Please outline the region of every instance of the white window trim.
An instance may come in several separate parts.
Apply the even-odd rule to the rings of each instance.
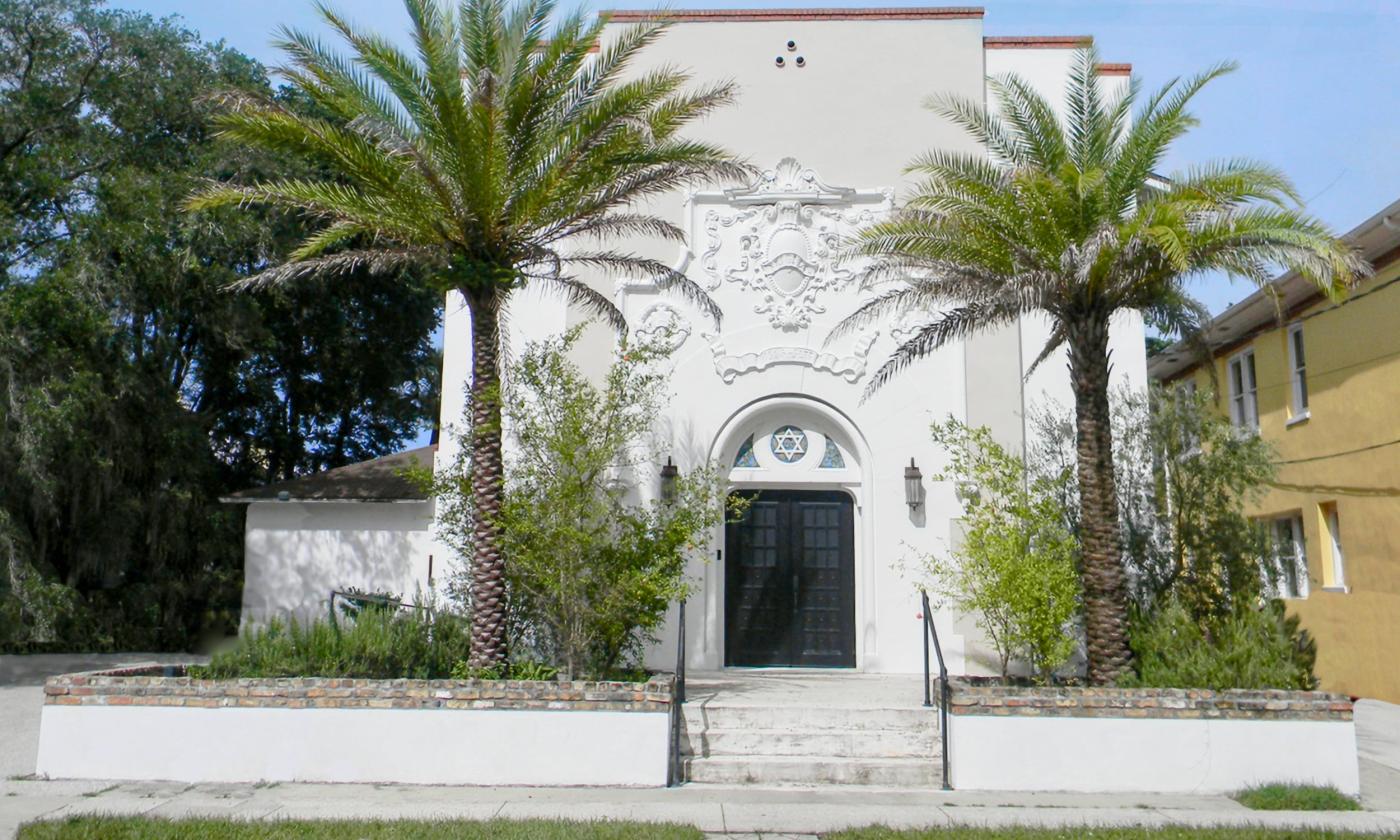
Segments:
[[[1345,566],[1345,554],[1342,548],[1339,531],[1339,512],[1336,505],[1332,504],[1326,508],[1324,518],[1330,550],[1330,557],[1332,580],[1325,590],[1345,593],[1350,591],[1346,581]]]
[[[1274,561],[1279,567],[1280,578],[1275,585],[1275,593],[1278,598],[1285,600],[1304,600],[1308,598],[1310,590],[1310,583],[1306,549],[1306,540],[1301,512],[1282,516],[1272,517],[1269,521],[1271,543]],[[1280,554],[1280,524],[1286,521],[1291,524],[1292,558],[1297,572],[1298,591],[1295,595],[1288,591]]]
[[[1259,426],[1257,391],[1257,363],[1254,359],[1254,350],[1250,348],[1234,355],[1228,359],[1226,368],[1227,384],[1229,391],[1229,407],[1232,424],[1242,430],[1258,432]],[[1233,370],[1237,363],[1240,367],[1240,382],[1244,390],[1242,404],[1236,405],[1242,394],[1236,390],[1236,383]],[[1251,362],[1246,366],[1246,360]]]
[[[1297,356],[1295,336],[1302,337],[1303,325],[1300,321],[1288,326],[1286,340],[1288,351],[1290,395],[1290,416],[1285,425],[1290,426],[1306,421],[1310,418],[1310,409],[1302,404],[1303,390],[1306,386],[1306,358],[1300,372]],[[1306,356],[1306,344],[1304,352]]]

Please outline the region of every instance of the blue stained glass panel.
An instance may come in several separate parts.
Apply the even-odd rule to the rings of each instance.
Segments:
[[[759,465],[753,450],[753,437],[749,436],[740,446],[734,461],[734,467],[743,468],[757,468]]]
[[[839,449],[833,440],[829,437],[826,437],[825,448],[823,458],[820,464],[820,468],[827,469],[844,469],[845,465],[843,457]]]

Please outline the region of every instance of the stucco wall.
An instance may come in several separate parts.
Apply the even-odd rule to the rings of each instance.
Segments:
[[[274,502],[249,503],[245,528],[245,569],[242,622],[261,623],[272,617],[296,616],[300,621],[325,616],[330,590],[354,587],[369,591],[386,591],[411,599],[427,588],[429,555],[445,556],[431,542],[432,503],[426,502],[382,503],[354,502]],[[436,566],[434,577],[443,578],[442,567]]]
[[[274,781],[506,785],[665,785],[668,725],[672,688],[668,677],[646,683],[332,679],[314,678],[212,680],[146,675],[157,668],[59,676],[46,681],[37,771],[50,777],[225,782]]]
[[[1268,518],[1296,514],[1302,516],[1308,566],[1309,591],[1305,599],[1289,599],[1286,604],[1318,642],[1317,673],[1324,689],[1400,702],[1400,670],[1394,666],[1400,632],[1400,445],[1383,445],[1396,439],[1400,391],[1400,287],[1400,262],[1393,256],[1341,306],[1318,300],[1302,311],[1286,313],[1284,321],[1303,323],[1309,395],[1309,418],[1291,423],[1291,388],[1285,327],[1268,329],[1223,351],[1215,363],[1219,392],[1228,394],[1226,368],[1229,358],[1247,348],[1254,349],[1261,435],[1277,448],[1277,484],[1248,507],[1250,514]],[[1345,587],[1336,586],[1331,574],[1331,547],[1319,506],[1336,505],[1344,557]],[[1203,393],[1214,386],[1204,367],[1192,375]],[[1221,397],[1218,409],[1228,414],[1227,400]]]
[[[1359,789],[1354,727],[1350,721],[1171,720],[1114,718],[1050,718],[953,716],[950,720],[950,772],[955,790],[1193,793],[1228,793],[1261,783],[1290,782],[1332,785],[1353,796]]]
[[[974,685],[955,679],[951,684],[949,727],[950,778],[958,790],[1192,793],[1225,793],[1264,783],[1285,782],[1331,785],[1354,796],[1360,790],[1352,703],[1344,696],[1317,692],[1180,689],[1140,689]]]
[[[668,715],[661,713],[542,711],[453,711],[353,709],[299,709],[46,706],[42,717],[38,771],[51,777],[216,782],[274,781],[496,785],[665,785]]]

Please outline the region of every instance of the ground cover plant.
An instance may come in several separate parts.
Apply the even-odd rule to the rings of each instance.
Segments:
[[[1311,669],[1316,650],[1298,642],[1297,617],[1287,617],[1280,601],[1236,607],[1236,612],[1202,623],[1180,602],[1173,600],[1157,606],[1151,613],[1135,616],[1130,641],[1136,655],[1135,670],[1121,677],[1118,684],[1128,687],[1235,689],[1280,689],[1313,690],[1319,684]]]
[[[140,817],[87,817],[27,824],[19,831],[18,840],[174,840],[191,836],[213,840],[317,840],[346,837],[367,840],[575,840],[699,840],[705,835],[694,827],[659,823],[557,821],[553,820],[429,821],[237,821],[206,819],[173,821]],[[916,830],[898,830],[876,826],[822,835],[823,840],[1079,840],[1090,837],[1100,840],[1363,840],[1377,835],[1309,829],[1143,827],[991,828],[960,827]]]
[[[469,624],[461,617],[446,613],[429,614],[426,610],[410,609],[363,608],[353,617],[345,616],[308,622],[274,620],[264,626],[247,630],[235,648],[215,654],[207,666],[192,666],[188,673],[195,678],[220,679],[304,676],[317,677],[446,679],[466,676],[463,667],[469,651]]]
[[[138,817],[93,817],[34,823],[21,827],[17,840],[179,840],[196,837],[206,840],[315,840],[352,837],[358,840],[633,840],[638,837],[659,840],[701,840],[704,835],[694,827],[669,824],[601,821],[511,820],[470,821],[457,820],[353,821],[235,821],[211,819],[167,820]]]
[[[1330,786],[1277,783],[1248,788],[1235,794],[1234,799],[1249,808],[1259,810],[1355,811],[1361,808],[1358,801]]]

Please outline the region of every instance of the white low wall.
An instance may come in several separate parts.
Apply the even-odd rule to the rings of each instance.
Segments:
[[[217,708],[45,705],[41,725],[37,772],[50,777],[203,782],[303,781],[308,782],[380,782],[481,785],[523,785],[662,786],[666,783],[668,715],[664,713],[603,711]]]
[[[950,775],[955,790],[1198,793],[1225,793],[1264,783],[1288,782],[1330,785],[1349,795],[1360,793],[1354,724],[1349,720],[1263,720],[970,716],[950,715]]]

